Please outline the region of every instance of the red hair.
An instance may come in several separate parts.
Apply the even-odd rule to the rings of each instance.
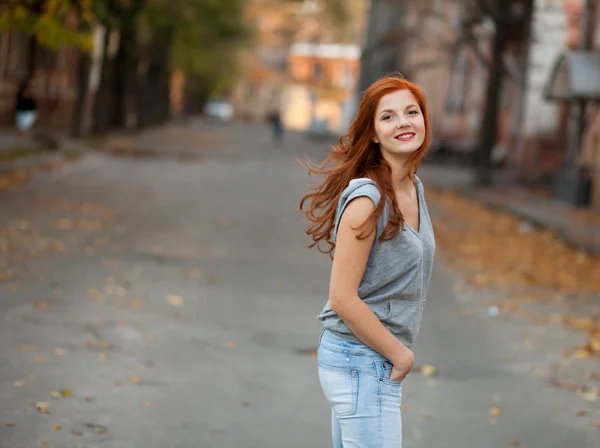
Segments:
[[[334,228],[337,204],[342,193],[354,178],[367,177],[373,180],[382,194],[392,206],[392,212],[379,241],[390,240],[397,236],[404,223],[404,219],[397,203],[391,172],[391,166],[383,157],[378,145],[372,140],[375,135],[375,113],[380,100],[384,96],[397,90],[409,90],[414,96],[423,115],[425,124],[425,138],[421,147],[408,158],[408,177],[415,182],[414,175],[431,141],[431,128],[425,95],[422,89],[398,75],[388,75],[373,83],[364,93],[355,118],[346,134],[342,136],[325,161],[318,165],[309,162],[302,165],[312,174],[326,175],[324,181],[317,185],[308,186],[314,191],[302,197],[299,208],[312,223],[306,230],[307,234],[312,236],[313,242],[309,247],[317,246],[318,250],[331,256],[335,246],[331,236]],[[376,224],[383,213],[386,201],[383,196],[374,212],[359,228],[372,228],[368,235],[363,231],[357,238],[364,239],[376,228]],[[322,250],[318,244],[322,241],[330,246],[328,250]],[[310,205],[304,210],[306,202],[310,200]],[[336,166],[328,166],[333,161]]]

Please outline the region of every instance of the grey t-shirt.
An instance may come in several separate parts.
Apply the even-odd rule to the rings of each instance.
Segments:
[[[419,330],[431,274],[435,249],[434,233],[427,208],[422,184],[418,178],[416,183],[419,205],[419,228],[418,232],[406,223],[394,239],[382,242],[378,241],[390,216],[390,205],[388,201],[383,213],[377,224],[377,232],[358,291],[359,296],[377,316],[385,327],[401,342],[408,348],[414,343]],[[377,207],[382,196],[373,180],[366,178],[353,179],[341,195],[337,208],[333,236],[335,242],[340,219],[347,205],[354,199],[364,196],[369,197]],[[328,300],[324,309],[318,318],[327,330],[349,341],[361,342],[351,331],[337,314],[331,310]]]

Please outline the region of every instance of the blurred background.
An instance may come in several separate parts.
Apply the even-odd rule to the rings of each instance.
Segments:
[[[308,246],[298,202],[315,180],[307,176],[296,159],[323,160],[353,119],[362,92],[382,75],[399,72],[427,92],[434,139],[418,173],[424,183],[439,250],[420,339],[415,348],[417,363],[404,388],[405,447],[600,447],[600,2],[591,0],[6,0],[0,2],[0,397],[0,447],[306,447],[329,446],[329,410],[317,382],[315,353],[321,328],[315,318],[326,302],[330,260]]]

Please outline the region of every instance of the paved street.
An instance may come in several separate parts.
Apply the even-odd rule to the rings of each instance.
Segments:
[[[239,125],[190,123],[185,157],[128,157],[92,153],[15,189],[0,192],[0,258],[10,262],[0,270],[0,448],[60,447],[161,448],[313,448],[330,446],[329,411],[318,384],[314,355],[321,327],[315,318],[326,301],[330,259],[310,249],[298,203],[310,180],[293,159],[306,153],[321,161],[328,147],[291,134],[280,148],[271,144],[266,127]],[[546,347],[524,344],[532,330],[526,323],[488,318],[487,298],[461,292],[458,273],[438,256],[419,340],[414,348],[418,365],[431,364],[440,370],[435,379],[415,371],[404,384],[404,448],[491,448],[511,446],[530,448],[600,448],[600,431],[593,422],[600,419],[598,402],[586,401],[573,391],[556,387],[532,373],[532,366],[543,366],[553,348],[559,352],[581,337],[557,326],[550,329]],[[151,140],[156,147],[182,148],[177,142]],[[211,138],[201,137],[209,127]],[[420,176],[427,182],[427,170]]]

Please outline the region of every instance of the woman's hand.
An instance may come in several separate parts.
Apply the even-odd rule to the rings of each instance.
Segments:
[[[390,380],[402,382],[411,370],[414,363],[414,355],[412,351],[408,348],[404,347],[404,349],[397,358],[393,360],[393,366],[390,375]]]

